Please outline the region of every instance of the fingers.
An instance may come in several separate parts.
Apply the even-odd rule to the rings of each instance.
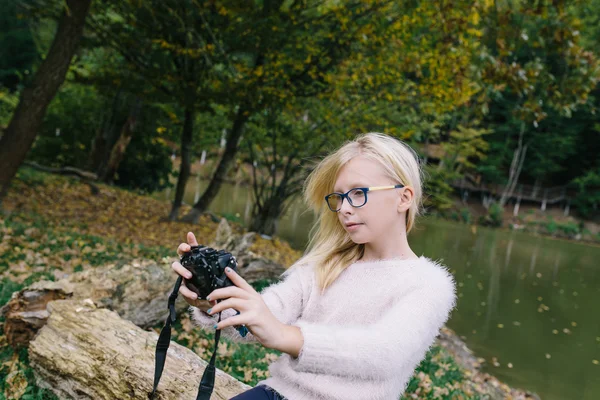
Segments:
[[[184,285],[181,285],[179,289],[179,292],[187,299],[193,300],[197,300],[198,298],[197,294],[196,293],[192,291]]]
[[[182,254],[191,250],[191,246],[187,243],[182,243],[178,246],[177,251],[178,254],[181,258]]]
[[[195,236],[192,232],[188,232],[187,236],[187,240],[190,245],[193,246],[198,246],[198,243]]]
[[[232,269],[228,267],[228,268],[224,269],[227,276],[235,285],[236,286],[247,292],[252,293],[257,293],[253,287],[248,283],[238,274]]]
[[[197,240],[195,236],[192,232],[188,232],[187,235],[187,243],[182,243],[178,246],[177,251],[178,255],[182,257],[183,253],[187,252],[191,250],[191,246],[198,246],[198,244]]]
[[[245,302],[244,300],[235,298],[232,298],[219,302],[211,308],[209,315],[213,315],[230,308],[237,310],[241,312],[246,309]]]
[[[192,273],[180,264],[180,263],[176,261],[174,262],[173,262],[171,266],[174,271],[179,275],[187,279],[189,279],[192,277]]]
[[[211,301],[221,299],[225,299],[234,297],[246,300],[252,298],[251,294],[244,290],[238,287],[232,286],[228,287],[214,290],[207,296]]]
[[[222,329],[229,326],[238,326],[244,324],[248,324],[247,318],[246,318],[243,313],[235,316],[227,318],[226,319],[221,321],[215,325],[217,330]]]

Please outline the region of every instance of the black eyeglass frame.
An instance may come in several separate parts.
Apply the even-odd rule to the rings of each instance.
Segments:
[[[339,212],[342,206],[344,199],[346,199],[351,206],[355,208],[360,208],[367,204],[368,200],[367,192],[372,191],[376,191],[381,190],[402,188],[406,185],[398,184],[396,185],[385,186],[367,187],[359,187],[350,189],[347,193],[340,193],[334,192],[325,196],[325,200],[328,207],[332,212]],[[363,191],[365,195],[365,201],[362,205],[358,206],[353,205],[351,200],[349,196],[349,192],[359,189]],[[329,202],[329,198],[334,195],[339,195],[342,199],[338,209],[334,210],[331,206]]]

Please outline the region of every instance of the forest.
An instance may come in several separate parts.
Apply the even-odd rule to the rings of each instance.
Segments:
[[[253,230],[274,234],[274,222],[298,192],[315,159],[359,132],[381,131],[402,139],[421,152],[427,175],[427,210],[443,215],[453,208],[454,182],[464,179],[478,185],[503,185],[486,207],[503,208],[522,184],[542,188],[561,187],[568,192],[571,205],[579,217],[592,220],[598,216],[600,173],[599,61],[599,1],[379,1],[142,1],[68,2],[4,0],[0,41],[0,198],[5,195],[18,168],[26,162],[53,169],[73,168],[95,179],[148,194],[175,185],[175,194],[168,218],[194,221],[207,210],[231,170],[248,167],[255,202],[252,212]],[[186,215],[178,215],[191,164],[205,156],[217,160],[208,187]],[[171,156],[181,159],[174,170]]]

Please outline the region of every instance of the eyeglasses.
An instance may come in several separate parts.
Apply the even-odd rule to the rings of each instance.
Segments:
[[[367,192],[372,191],[401,188],[405,185],[399,184],[393,186],[381,186],[366,188],[367,187],[359,188],[354,188],[343,194],[341,193],[332,193],[326,196],[325,195],[325,200],[330,210],[336,212],[340,210],[345,197],[350,205],[356,208],[364,206],[367,201]]]

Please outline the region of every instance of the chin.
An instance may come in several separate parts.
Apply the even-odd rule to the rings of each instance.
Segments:
[[[356,244],[365,244],[369,241],[363,238],[358,237],[354,237],[351,235],[350,234],[350,239]]]

